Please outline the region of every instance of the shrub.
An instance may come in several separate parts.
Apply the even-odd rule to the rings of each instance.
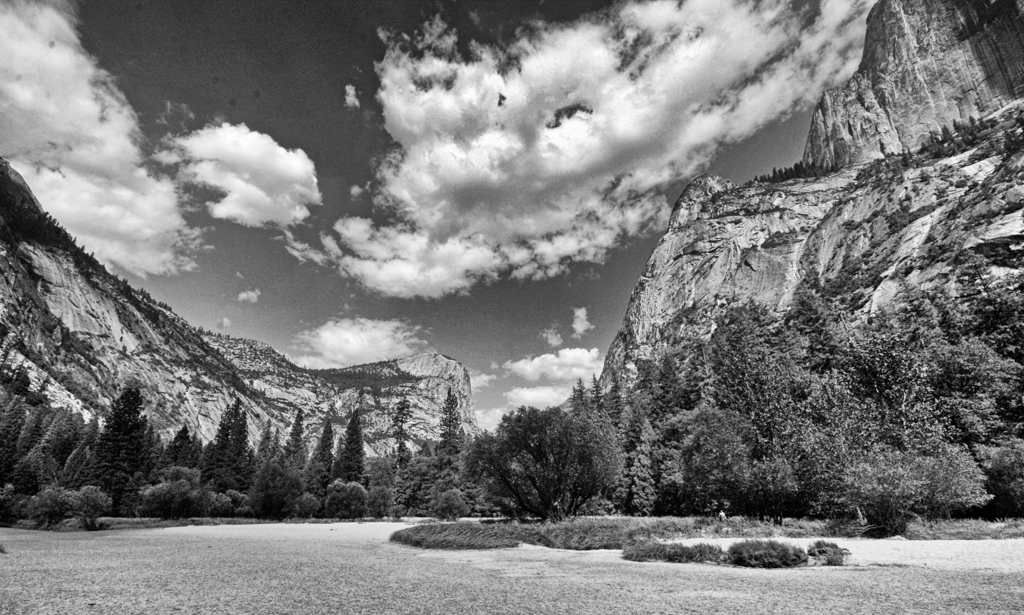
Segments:
[[[805,564],[808,560],[808,555],[802,548],[789,544],[773,540],[743,540],[732,544],[728,550],[728,560],[731,564],[745,567],[768,568],[780,568],[793,567]]]
[[[320,509],[321,505],[319,499],[315,496],[309,493],[303,493],[300,497],[296,499],[292,506],[292,516],[299,518],[303,518],[308,519],[314,517]]]
[[[337,479],[329,485],[325,501],[325,516],[333,518],[350,519],[366,517],[368,496],[366,489],[360,484],[356,482],[345,483],[342,479]]]
[[[214,493],[209,495],[207,502],[206,515],[210,517],[229,517],[233,515],[235,510],[231,497],[223,493]]]
[[[264,464],[257,473],[249,495],[249,506],[253,514],[259,518],[282,519],[289,515],[291,503],[302,495],[302,480],[297,470],[276,460],[272,460]]]
[[[109,512],[112,507],[112,500],[103,490],[96,486],[83,486],[75,496],[74,514],[78,519],[83,529],[90,531],[95,531],[101,529],[98,519]]]
[[[473,522],[464,522],[451,524],[428,524],[416,526],[397,531],[391,535],[390,541],[426,549],[488,549],[517,547],[523,542],[517,534],[520,526],[512,524],[484,524]]]
[[[200,472],[196,469],[173,466],[162,472],[161,483],[140,490],[141,509],[145,515],[159,517],[163,519],[178,519],[205,515],[208,501],[208,492],[200,486]]]
[[[827,566],[842,566],[845,562],[845,558],[849,555],[849,551],[838,546],[836,543],[823,540],[817,540],[806,550],[809,557],[820,559]]]
[[[469,512],[469,507],[461,490],[457,489],[450,489],[435,496],[432,502],[431,511],[435,517],[448,521],[454,521],[461,517],[466,516]]]
[[[987,488],[995,497],[993,504],[994,511],[1000,516],[1015,517],[1024,516],[1024,440],[1012,439],[997,447],[982,447],[983,464],[988,477]]]
[[[369,490],[367,498],[367,514],[371,517],[378,519],[391,516],[393,505],[393,493],[391,489],[381,486],[375,486]]]
[[[694,545],[685,545],[673,543],[664,543],[656,541],[641,541],[624,546],[622,558],[632,561],[662,561],[676,563],[695,563],[699,562],[718,563],[725,559],[725,554],[720,546],[706,543],[701,543]]]
[[[249,506],[249,496],[243,493],[235,490],[228,490],[225,494],[231,500],[232,510],[231,516],[251,516],[251,510]]]
[[[69,517],[74,513],[76,502],[75,492],[58,487],[48,487],[38,494],[29,499],[27,510],[28,516],[41,527],[50,527]]]

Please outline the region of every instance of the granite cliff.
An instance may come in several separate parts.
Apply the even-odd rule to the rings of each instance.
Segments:
[[[145,412],[159,433],[170,436],[185,423],[205,441],[213,438],[222,414],[237,398],[247,413],[251,440],[255,441],[267,420],[286,433],[299,407],[306,412],[307,438],[314,440],[325,417],[343,427],[353,408],[364,407],[369,452],[381,452],[387,444],[388,415],[400,397],[408,397],[414,409],[413,443],[422,446],[437,440],[440,411],[449,386],[457,394],[468,431],[475,431],[468,371],[456,361],[430,353],[380,364],[319,372],[300,369],[267,345],[202,333],[174,313],[171,308],[112,274],[81,248],[43,209],[19,174],[4,160],[0,162],[0,379],[24,371],[36,400],[100,418],[125,385],[140,386],[147,401]],[[360,390],[366,391],[373,403],[360,399]]]
[[[709,175],[694,180],[676,202],[667,232],[657,245],[629,301],[624,321],[606,356],[602,379],[606,386],[615,378],[632,383],[639,363],[675,349],[689,337],[709,334],[715,314],[729,301],[755,300],[784,313],[799,285],[815,278],[825,294],[854,314],[866,314],[889,303],[900,288],[952,283],[957,265],[968,252],[984,255],[995,273],[1021,267],[1018,256],[1024,248],[1024,157],[1022,153],[1024,44],[1021,10],[1017,2],[881,0],[870,13],[865,51],[859,71],[846,86],[825,93],[812,121],[805,160],[809,168],[841,168],[820,178],[740,185]],[[934,142],[928,135],[955,120],[958,124]]]

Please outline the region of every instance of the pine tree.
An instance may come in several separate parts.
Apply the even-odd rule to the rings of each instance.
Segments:
[[[183,425],[165,449],[164,458],[161,464],[164,467],[176,466],[193,468],[197,466],[197,461],[193,456],[193,452],[192,435],[187,425]]]
[[[440,426],[440,441],[437,450],[439,456],[450,458],[457,458],[461,451],[463,442],[462,421],[458,406],[458,399],[449,387],[442,411]]]
[[[394,437],[396,441],[396,455],[399,468],[403,468],[408,464],[411,459],[411,453],[406,443],[408,438],[406,427],[407,422],[411,419],[412,415],[411,405],[406,398],[402,398],[397,404],[392,417]]]
[[[284,447],[284,462],[291,465],[293,468],[300,469],[305,466],[307,455],[307,451],[304,439],[305,432],[304,423],[304,411],[300,408],[291,427],[288,440]]]
[[[141,413],[144,400],[138,388],[128,387],[113,404],[106,420],[105,428],[98,438],[95,452],[97,460],[100,485],[111,498],[114,510],[122,514],[130,512],[124,508],[128,487],[136,473],[142,470],[147,452],[145,438],[147,422]]]
[[[602,398],[602,410],[619,432],[624,429],[621,391],[617,377],[612,381],[612,385]]]
[[[596,415],[604,413],[603,399],[604,393],[598,381],[597,375],[595,373],[592,378],[589,397],[588,401],[590,405],[591,412]]]
[[[333,449],[334,445],[334,434],[330,419],[325,419],[322,433],[305,469],[305,485],[307,491],[318,498],[323,498],[326,492],[327,487],[331,480],[334,461]]]
[[[632,515],[649,515],[653,510],[657,495],[653,465],[653,444],[655,436],[653,428],[644,413],[638,409],[630,409],[625,433],[623,470],[614,497],[621,511]]]
[[[570,405],[573,413],[579,416],[583,416],[587,414],[588,410],[588,402],[586,389],[581,379],[578,379],[573,388],[570,400]]]
[[[19,459],[18,446],[19,437],[24,427],[26,416],[24,408],[21,404],[16,402],[10,404],[0,417],[0,487],[8,482],[12,472]]]
[[[344,436],[339,441],[339,452],[333,473],[334,477],[349,482],[363,482],[365,454],[364,450],[362,425],[360,407],[352,412],[347,424]]]

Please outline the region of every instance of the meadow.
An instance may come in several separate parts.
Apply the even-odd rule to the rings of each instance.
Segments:
[[[319,613],[746,613],[813,612],[886,613],[1016,613],[1024,611],[1024,539],[955,541],[838,540],[852,553],[851,566],[761,570],[697,564],[640,563],[625,561],[618,550],[574,551],[529,545],[491,550],[424,550],[388,542],[393,532],[410,526],[403,523],[295,524],[197,526],[98,532],[44,532],[4,528],[0,534],[6,553],[0,554],[0,613],[6,614]]]

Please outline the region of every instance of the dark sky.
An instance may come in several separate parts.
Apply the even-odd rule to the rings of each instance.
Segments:
[[[135,113],[146,151],[158,148],[161,140],[227,122],[269,136],[284,149],[301,149],[313,163],[323,204],[309,207],[310,216],[290,230],[297,239],[315,246],[339,219],[356,216],[383,222],[389,217],[371,206],[382,182],[376,173],[384,156],[400,147],[386,128],[378,68],[389,48],[380,31],[411,36],[437,15],[459,34],[455,54],[471,58],[470,40],[500,49],[523,39],[524,29],[600,21],[594,13],[608,8],[609,2],[568,2],[258,1],[246,0],[151,2],[107,0],[82,3],[77,16],[82,47],[111,76]],[[621,322],[628,299],[660,232],[621,237],[606,253],[603,263],[571,258],[566,272],[538,282],[514,280],[504,271],[497,280],[433,298],[390,297],[327,264],[301,262],[287,252],[282,229],[269,224],[258,229],[211,217],[200,201],[183,201],[187,224],[202,229],[203,247],[191,255],[197,267],[174,275],[127,276],[197,326],[261,340],[294,357],[309,351],[296,346],[297,337],[335,319],[358,319],[404,322],[416,348],[429,347],[464,362],[472,371],[497,378],[476,393],[476,406],[491,420],[516,400],[505,395],[514,388],[566,385],[554,378],[528,379],[503,365],[567,348],[597,349],[601,359]],[[710,162],[710,170],[739,182],[800,158],[810,117],[809,104],[821,92],[812,92],[783,111],[765,109],[765,127],[735,143],[726,143]],[[657,188],[670,206],[693,173],[680,173]],[[573,339],[572,324],[576,308],[585,308],[592,328]],[[541,331],[553,326],[563,341],[557,346],[542,340]],[[346,86],[354,87],[360,106],[346,105]],[[239,301],[240,292],[260,290],[256,302]],[[353,185],[364,191],[353,197]]]

